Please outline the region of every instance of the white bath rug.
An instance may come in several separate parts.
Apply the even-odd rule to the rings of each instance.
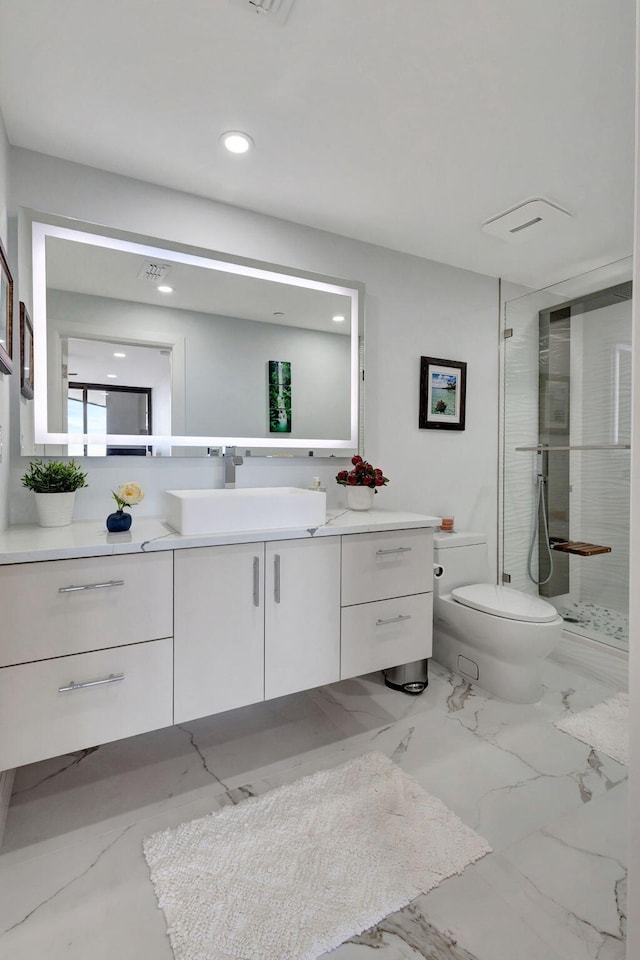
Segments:
[[[557,728],[571,735],[621,763],[628,765],[629,759],[629,697],[627,693],[620,692],[601,703],[582,712],[564,717],[554,723]]]
[[[488,843],[458,819],[442,802],[427,793],[383,754],[369,754],[174,828],[154,834],[144,841],[144,851],[176,960],[313,960],[369,927],[491,851]]]

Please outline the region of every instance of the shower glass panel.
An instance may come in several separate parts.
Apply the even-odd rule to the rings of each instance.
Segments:
[[[545,597],[565,619],[565,630],[626,650],[628,643],[629,539],[631,402],[631,258],[505,302],[502,374],[502,451],[501,568],[503,581],[520,590]]]

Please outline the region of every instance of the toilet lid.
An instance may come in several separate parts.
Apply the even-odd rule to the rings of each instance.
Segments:
[[[553,606],[541,598],[523,593],[517,590],[499,585],[482,583],[464,586],[453,589],[451,595],[458,602],[469,607],[503,618],[529,622],[551,622],[559,616]]]

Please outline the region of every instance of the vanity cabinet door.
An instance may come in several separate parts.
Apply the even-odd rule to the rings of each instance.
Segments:
[[[338,536],[314,539],[277,541],[266,543],[265,576],[265,697],[270,699],[339,680],[340,660],[340,544]]]
[[[264,700],[264,542],[184,549],[175,552],[174,588],[175,594],[174,721],[179,723]]]

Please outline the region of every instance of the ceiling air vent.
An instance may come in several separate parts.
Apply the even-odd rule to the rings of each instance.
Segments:
[[[151,282],[158,283],[164,280],[167,276],[171,269],[171,265],[157,261],[146,261],[142,266],[138,274],[138,279]]]
[[[250,13],[262,15],[265,20],[281,23],[285,22],[293,5],[294,0],[230,0],[233,6],[241,8]]]
[[[543,234],[567,221],[571,216],[567,211],[541,198],[536,198],[527,201],[485,222],[482,226],[483,232],[509,243],[523,242]]]

